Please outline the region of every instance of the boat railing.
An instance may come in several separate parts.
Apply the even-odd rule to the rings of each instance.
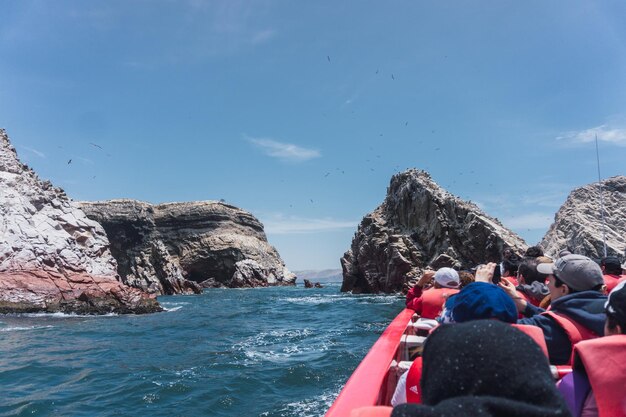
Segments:
[[[396,317],[386,329],[351,376],[335,401],[326,414],[326,417],[348,417],[353,409],[364,407],[384,404],[387,397],[394,393],[387,393],[390,371],[390,364],[397,358],[402,336],[406,331],[407,325],[415,311],[406,308]]]

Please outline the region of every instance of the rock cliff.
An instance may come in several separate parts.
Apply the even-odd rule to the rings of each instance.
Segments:
[[[213,201],[181,203],[171,203],[155,205],[132,200],[113,200],[97,202],[81,202],[80,206],[90,218],[103,226],[111,243],[111,250],[118,263],[118,273],[127,284],[155,294],[171,294],[183,292],[199,292],[202,287],[227,287],[234,288],[279,285],[295,285],[295,276],[285,266],[278,253],[268,242],[261,223],[248,212],[224,203]]]
[[[378,208],[363,218],[354,237],[350,248],[341,259],[343,274],[342,290],[358,293],[396,292],[401,290],[408,281],[419,276],[424,268],[429,265],[435,268],[446,266],[465,268],[487,261],[498,261],[503,250],[508,247],[518,254],[522,255],[527,246],[521,238],[507,229],[497,220],[486,215],[473,203],[464,201],[440,188],[426,172],[412,169],[393,176],[384,201]]]
[[[117,280],[116,263],[110,252],[106,235],[102,227],[87,217],[75,203],[71,201],[61,189],[56,188],[48,181],[41,181],[31,169],[20,162],[5,131],[0,128],[0,313],[23,312],[71,312],[85,314],[120,313],[145,313],[162,310],[155,299],[142,291],[126,286]]]
[[[623,262],[626,254],[626,176],[616,176],[602,181],[602,196],[604,204],[606,228],[603,228],[599,188],[597,183],[584,186],[573,190],[556,214],[553,223],[542,240],[541,245],[547,254],[556,255],[560,250],[567,249],[574,253],[582,254],[596,259],[603,257],[603,235],[606,234],[607,255],[612,256],[618,256]]]

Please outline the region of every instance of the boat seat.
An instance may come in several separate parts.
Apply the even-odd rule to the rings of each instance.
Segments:
[[[399,361],[404,361],[408,360],[412,357],[417,353],[421,352],[422,347],[426,338],[425,336],[421,336],[406,334],[401,337],[400,344],[398,348],[396,360]]]
[[[423,319],[421,318],[416,321],[412,321],[408,323],[407,330],[407,334],[422,336],[428,336],[429,332],[440,324],[435,320],[427,319]]]

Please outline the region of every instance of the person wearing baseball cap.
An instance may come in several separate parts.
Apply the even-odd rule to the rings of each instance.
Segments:
[[[436,271],[427,269],[420,279],[408,293],[406,299],[406,307],[415,310],[422,318],[434,319],[441,313],[444,303],[448,297],[459,292],[460,280],[459,276],[456,270],[447,267],[443,267]],[[433,287],[426,290],[422,289],[434,279]]]
[[[604,325],[606,317],[604,310],[604,304],[608,298],[604,294],[604,281],[602,271],[597,263],[587,257],[581,255],[571,254],[558,259],[553,263],[541,263],[537,265],[537,272],[548,275],[547,284],[551,299],[551,305],[548,311],[527,302],[523,297],[519,296],[514,286],[504,280],[499,285],[513,298],[518,310],[524,317],[518,323],[538,326],[543,330],[549,354],[550,363],[556,365],[570,364],[573,345],[580,341],[604,335]]]

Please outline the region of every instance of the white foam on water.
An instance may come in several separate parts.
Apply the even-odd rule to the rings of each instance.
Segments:
[[[56,327],[51,325],[47,325],[45,326],[15,326],[3,328],[0,328],[0,332],[4,332],[21,331],[35,330],[51,328]]]
[[[59,318],[89,318],[112,317],[119,315],[116,313],[109,313],[101,315],[84,315],[71,313],[54,312],[56,313],[31,313],[17,314],[17,316],[27,317],[34,318],[46,317]]]
[[[183,308],[182,306],[178,306],[170,308],[163,306],[164,310],[167,312],[174,312],[179,310]]]
[[[323,416],[330,407],[338,395],[340,390],[335,391],[337,392],[327,392],[312,398],[289,403],[285,405],[277,410],[280,416],[284,416],[319,417]],[[270,412],[264,412],[259,415],[262,416],[268,416]]]

